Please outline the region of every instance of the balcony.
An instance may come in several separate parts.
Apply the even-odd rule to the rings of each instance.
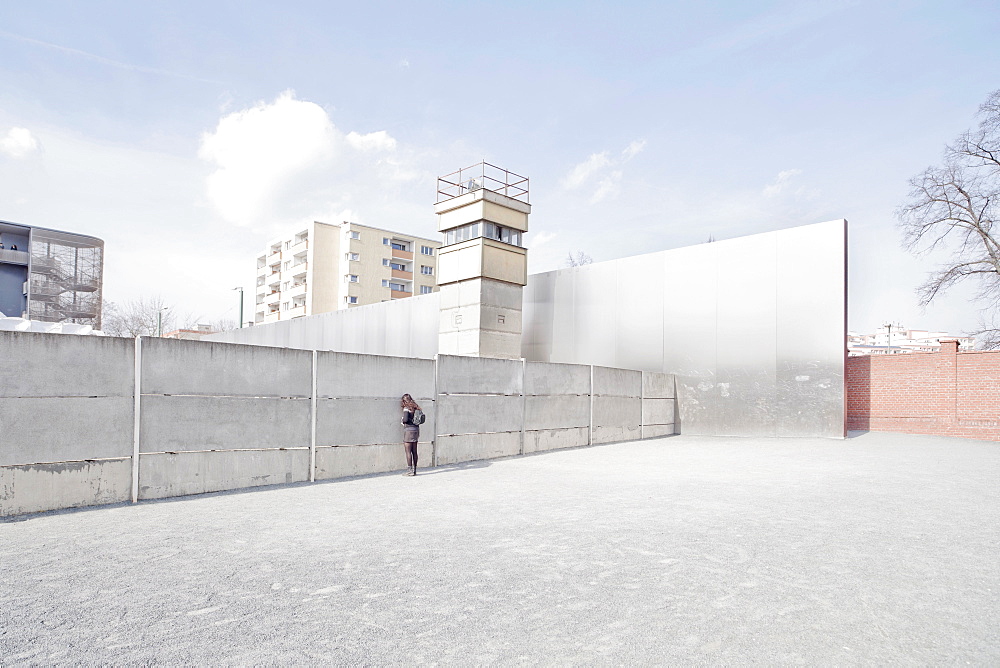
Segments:
[[[304,260],[290,266],[289,271],[293,272],[293,275],[302,275],[306,273],[308,266],[308,262]]]
[[[413,277],[413,271],[403,271],[392,269],[391,274],[392,278],[397,279],[402,279],[412,281]]]
[[[300,295],[304,295],[307,290],[307,285],[304,281],[303,283],[294,284],[285,292],[285,296],[289,296],[294,297]]]
[[[305,305],[290,307],[285,313],[285,318],[291,318],[300,317],[305,315]]]
[[[413,260],[413,252],[409,251],[399,250],[395,248],[391,248],[391,256],[394,258],[409,260]]]
[[[280,311],[274,311],[265,314],[263,321],[265,324],[279,321],[280,317]]]
[[[29,255],[27,251],[4,249],[0,249],[0,262],[11,264],[27,265],[29,261]]]
[[[297,243],[289,248],[288,251],[294,255],[307,250],[308,248],[308,241],[307,239]]]
[[[399,299],[408,297],[412,296],[412,292],[400,291],[393,289],[390,292],[391,299]]]

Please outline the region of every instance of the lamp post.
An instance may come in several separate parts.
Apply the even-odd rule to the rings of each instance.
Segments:
[[[237,287],[232,289],[239,292],[239,320],[238,327],[241,328],[243,327],[243,287]]]
[[[158,317],[157,336],[162,338],[162,315],[164,311],[169,310],[169,307],[163,307],[158,310]]]

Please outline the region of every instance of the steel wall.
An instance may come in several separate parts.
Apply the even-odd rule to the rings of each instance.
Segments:
[[[554,362],[586,363],[676,374],[680,433],[751,436],[845,436],[844,370],[846,319],[846,220],[829,222],[531,276],[525,291],[523,348],[526,359]]]

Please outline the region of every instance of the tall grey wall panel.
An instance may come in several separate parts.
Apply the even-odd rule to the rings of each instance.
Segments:
[[[147,394],[270,397],[308,397],[311,393],[311,354],[307,351],[212,343],[151,337],[144,337],[142,341],[142,393]]]
[[[641,438],[642,412],[642,372],[629,370],[594,366],[593,371],[593,430],[592,439],[593,443],[607,443]]]
[[[132,396],[134,385],[134,343],[133,339],[0,331],[0,397],[119,397]]]
[[[335,351],[427,359],[431,359],[437,354],[439,307],[439,292],[403,299],[351,308],[313,316],[234,330],[206,337],[202,340],[312,350]]]
[[[141,403],[140,447],[142,453],[271,448],[310,447],[310,401],[306,399],[188,396],[154,396],[142,396]]]
[[[844,401],[843,378],[846,324],[846,221],[840,220],[531,276],[525,291],[524,354],[529,360],[584,363],[676,373],[678,431],[691,434],[844,436]]]
[[[777,235],[777,299],[778,307],[776,348],[780,351],[776,377],[777,410],[780,415],[775,432],[779,436],[842,435],[846,431],[845,360],[846,301],[845,289],[847,264],[846,245],[847,226],[827,225],[786,229]]]

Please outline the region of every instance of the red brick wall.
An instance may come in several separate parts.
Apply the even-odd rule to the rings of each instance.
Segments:
[[[854,357],[848,358],[845,372],[848,421],[848,429],[944,435],[1000,441],[1000,352],[957,352],[957,342],[943,342],[941,353]]]

